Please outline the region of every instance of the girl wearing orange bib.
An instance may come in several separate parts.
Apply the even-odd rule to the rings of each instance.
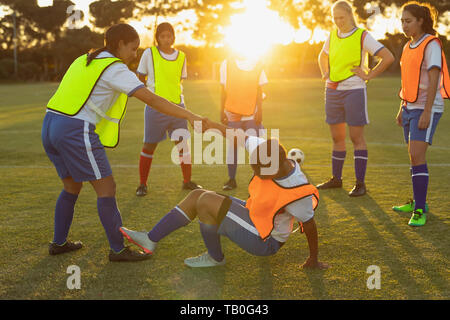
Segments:
[[[186,226],[198,216],[200,229],[207,251],[199,256],[185,259],[184,263],[190,267],[208,267],[221,266],[225,264],[225,257],[222,251],[220,239],[223,235],[252,255],[261,256],[268,256],[276,254],[292,234],[294,221],[299,221],[306,236],[310,252],[308,260],[301,267],[310,268],[328,269],[329,265],[318,261],[318,236],[314,216],[314,212],[318,204],[319,196],[317,189],[310,184],[297,163],[286,158],[286,150],[275,140],[266,140],[253,136],[247,136],[245,146],[255,161],[251,162],[254,175],[248,187],[249,197],[246,201],[205,190],[194,190],[183,200],[160,220],[156,226],[149,232],[138,232],[122,227],[120,230],[125,237],[148,253],[153,253],[158,242],[179,228]],[[270,158],[269,165],[253,155],[261,155],[265,152]],[[218,129],[225,133],[219,125]]]
[[[428,4],[420,4],[416,2],[408,2],[403,7],[401,22],[405,35],[411,39],[404,47],[401,59],[401,88],[399,93],[401,104],[396,119],[398,125],[403,127],[405,140],[408,145],[411,167],[412,182],[414,199],[401,206],[394,206],[392,210],[402,212],[413,212],[409,222],[409,226],[423,226],[426,222],[426,213],[428,209],[426,200],[429,176],[426,159],[427,146],[432,144],[432,139],[438,123],[444,109],[444,99],[449,99],[450,87],[450,80],[445,56],[442,49],[442,45],[433,27],[436,20],[436,10]]]

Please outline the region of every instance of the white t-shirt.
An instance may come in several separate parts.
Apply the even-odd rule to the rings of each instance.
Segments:
[[[299,221],[303,223],[308,221],[315,216],[313,207],[312,196],[300,199],[286,206],[283,213],[276,215],[274,221],[274,227],[270,235],[276,240],[282,242],[286,242],[293,229],[294,220]],[[285,177],[274,180],[283,187],[293,187],[308,183],[307,178],[301,170],[299,165],[294,161],[290,160],[296,167]],[[246,150],[250,153],[255,149],[257,145],[265,141],[265,139],[251,136],[246,141]]]
[[[433,41],[427,45],[424,54],[424,59],[421,68],[419,85],[418,98],[415,103],[407,103],[407,109],[424,109],[426,104],[427,96],[427,90],[429,83],[429,78],[428,71],[434,67],[438,67],[441,71],[442,67],[442,63],[441,46],[435,41]],[[441,87],[440,82],[442,75],[440,73],[438,84],[438,86],[435,99],[433,104],[432,111],[437,112],[444,112],[444,100],[440,92]],[[410,48],[415,48],[421,44],[430,34],[426,34],[414,44],[410,44]]]
[[[135,91],[146,86],[138,79],[138,78],[134,72],[130,71],[126,64],[122,63],[115,63],[106,68],[100,77],[93,90],[88,100],[79,113],[71,117],[78,119],[83,120],[95,125],[102,119],[89,105],[93,104],[102,111],[106,113],[115,102],[121,93],[125,93],[129,96],[133,95]],[[103,58],[114,57],[111,53],[104,51],[97,56],[97,58]],[[46,110],[49,112],[54,112],[51,110]]]
[[[146,86],[150,91],[155,92],[155,78],[154,71],[153,58],[151,48],[147,48],[143,52],[137,71],[140,75],[147,76]],[[172,54],[167,54],[159,50],[159,52],[163,58],[170,61],[174,61],[177,59],[179,51],[175,49]],[[183,65],[181,79],[187,79],[187,62],[185,56],[185,60]],[[184,103],[184,97],[182,93],[181,98],[181,103]]]
[[[245,71],[252,71],[256,64],[257,63],[246,60],[236,60],[236,64],[239,69]],[[220,67],[220,84],[226,87],[227,77],[227,60],[224,60]],[[253,120],[255,115],[241,117],[240,115],[236,117],[233,113],[225,110],[225,113],[230,121],[234,121],[235,118],[240,118],[241,121]],[[259,85],[262,86],[268,83],[268,80],[264,70],[262,70],[259,79]],[[256,114],[257,109],[255,109]]]
[[[363,43],[362,54],[361,61],[365,61],[367,53],[373,56],[375,56],[380,50],[384,48],[384,45],[377,41],[369,32],[365,31],[365,37]],[[336,90],[350,90],[355,89],[366,88],[366,82],[359,77],[355,75],[347,79],[340,82],[339,83]],[[356,28],[351,31],[347,33],[341,33],[338,29],[338,36],[341,38],[346,38],[352,35],[358,29]],[[322,51],[328,55],[329,55],[330,37],[329,36],[323,46]],[[363,63],[362,67],[365,72],[369,71]],[[328,78],[326,83],[332,83]]]

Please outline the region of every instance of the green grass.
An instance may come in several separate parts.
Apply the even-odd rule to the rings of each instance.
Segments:
[[[55,202],[61,189],[61,184],[41,145],[40,131],[46,103],[56,88],[57,84],[0,85],[0,230],[3,240],[0,249],[0,299],[450,299],[450,271],[448,266],[450,251],[450,159],[450,118],[444,113],[434,137],[434,144],[428,151],[430,178],[428,201],[431,210],[425,228],[412,228],[407,225],[409,215],[392,212],[391,206],[405,201],[412,194],[407,153],[400,130],[394,120],[398,107],[397,91],[399,78],[383,78],[371,82],[368,88],[370,125],[365,129],[369,150],[369,162],[366,180],[369,191],[365,197],[351,199],[347,195],[354,181],[352,147],[349,141],[347,159],[343,174],[344,190],[322,191],[316,218],[319,231],[320,259],[332,265],[331,269],[324,271],[305,271],[298,268],[308,256],[308,246],[304,235],[295,232],[279,253],[271,257],[253,257],[226,239],[222,241],[227,263],[224,267],[204,270],[189,269],[182,263],[185,258],[202,253],[205,249],[196,222],[162,240],[155,255],[149,260],[138,263],[109,263],[107,257],[108,243],[97,213],[95,193],[89,184],[85,185],[76,204],[74,221],[69,235],[70,239],[84,241],[83,250],[63,256],[49,257],[47,246],[53,235],[53,213]],[[168,141],[159,144],[150,176],[149,196],[138,199],[134,194],[138,181],[138,163],[143,131],[143,104],[131,98],[118,149],[107,150],[117,185],[117,198],[125,227],[146,231],[188,193],[181,190],[181,169],[170,162],[170,152],[174,144]],[[268,97],[264,104],[264,125],[268,128],[279,128],[281,141],[289,148],[297,147],[305,151],[306,161],[303,168],[313,184],[330,177],[331,138],[325,121],[323,83],[317,79],[305,80],[273,81],[265,88]],[[184,86],[187,105],[195,112],[218,120],[219,86],[212,82],[188,82]],[[208,189],[219,191],[227,178],[226,166],[194,165],[192,179]],[[238,189],[229,194],[242,198],[247,196],[246,186],[251,176],[250,167],[243,165],[238,168]],[[66,270],[71,264],[81,267],[81,290],[68,290]],[[381,290],[369,290],[366,285],[370,264],[381,267]]]

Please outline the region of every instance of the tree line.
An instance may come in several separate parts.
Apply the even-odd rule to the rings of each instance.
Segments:
[[[93,48],[103,47],[103,31],[113,24],[147,16],[154,16],[155,26],[148,32],[153,32],[156,24],[164,18],[188,9],[195,10],[198,20],[193,30],[195,38],[203,41],[207,45],[200,47],[177,46],[186,53],[188,58],[188,74],[191,79],[209,79],[217,77],[219,64],[227,55],[227,51],[214,45],[222,41],[221,28],[229,24],[231,16],[242,11],[242,7],[233,4],[238,1],[216,0],[120,0],[116,1],[106,0],[98,0],[90,4],[91,21],[93,28],[85,27],[78,29],[67,28],[68,17],[68,8],[74,5],[70,0],[53,0],[53,5],[46,7],[39,7],[36,0],[0,0],[0,5],[6,9],[6,14],[0,18],[0,79],[7,80],[34,81],[59,81],[73,60]],[[286,45],[276,45],[265,58],[266,71],[271,78],[284,78],[318,76],[317,58],[323,43],[311,43],[305,42]],[[326,29],[331,29],[333,25],[331,19],[329,2],[318,0],[271,0],[268,7],[278,12],[281,17],[297,28],[303,25],[311,29],[317,26]],[[402,34],[387,34],[385,39],[381,40],[386,47],[392,51],[397,60],[387,72],[396,73],[400,71],[398,62],[403,46],[407,40]],[[360,23],[365,24],[371,16],[365,6],[372,1],[353,0]],[[377,2],[380,13],[393,4],[400,6],[406,1],[381,0]],[[430,1],[441,12],[449,11],[450,0]],[[14,69],[14,47],[16,47],[19,62],[17,76]],[[450,45],[446,38],[441,36],[445,51],[448,55]],[[14,19],[16,24],[16,44],[14,34]],[[135,61],[130,67],[136,69],[138,61]]]

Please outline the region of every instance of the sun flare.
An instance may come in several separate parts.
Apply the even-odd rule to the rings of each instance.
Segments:
[[[288,44],[295,40],[295,30],[286,22],[282,20],[277,12],[267,9],[265,1],[257,0],[247,0],[244,2],[245,10],[243,13],[237,14],[230,18],[231,24],[223,30],[225,44],[231,48],[235,53],[247,59],[257,59],[267,53],[271,46],[275,44]]]

